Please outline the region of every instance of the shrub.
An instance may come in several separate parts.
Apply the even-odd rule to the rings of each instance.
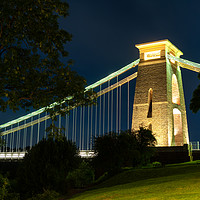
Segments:
[[[152,164],[154,168],[158,168],[162,166],[162,164],[161,163],[156,161],[157,162],[153,162]]]
[[[140,151],[141,157],[140,164],[143,165],[147,165],[150,161],[150,159],[155,152],[155,149],[150,147],[154,147],[156,143],[156,141],[155,137],[152,133],[152,131],[146,128],[142,127],[140,127],[139,130],[134,132],[135,136],[136,135],[137,142],[137,146],[139,153]]]
[[[20,192],[23,194],[28,194],[28,196],[35,194],[41,193],[45,190],[54,190],[63,193],[67,191],[68,184],[66,181],[66,177],[70,171],[72,171],[78,167],[80,163],[81,159],[78,155],[77,147],[71,141],[67,141],[64,136],[60,136],[55,138],[54,137],[50,137],[41,141],[36,145],[26,154],[21,166],[19,173],[19,178]]]
[[[15,193],[12,192],[10,182],[8,178],[7,177],[3,177],[0,173],[0,199],[3,200],[19,200],[20,198],[19,199],[19,194]]]
[[[94,147],[95,153],[98,155],[93,158],[93,164],[96,171],[96,176],[98,177],[105,173],[107,170],[109,173],[110,174],[114,174],[120,171],[122,163],[122,160],[120,155],[120,151],[118,147],[118,142],[117,135],[114,133],[110,133],[102,137],[99,137],[95,139],[95,145]]]
[[[0,176],[0,199],[5,199],[8,195],[8,190],[10,186],[9,180],[6,178],[4,178],[1,174]]]
[[[154,152],[151,147],[155,145],[156,140],[154,136],[150,130],[143,127],[139,127],[141,128],[137,131],[123,131],[119,136],[115,133],[111,133],[104,135],[106,136],[96,138],[94,148],[96,155],[93,160],[94,168],[95,168],[96,176],[98,177],[107,172],[111,175],[118,173],[122,167],[134,167],[140,165],[146,165],[149,161]]]
[[[80,165],[79,168],[74,170],[75,171],[69,172],[69,173],[67,177],[67,181],[70,182],[70,186],[72,187],[79,188],[83,188],[87,186],[92,184],[94,180],[94,171],[91,166],[90,166],[88,162],[83,161]]]

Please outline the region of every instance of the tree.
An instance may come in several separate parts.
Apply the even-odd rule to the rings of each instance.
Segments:
[[[67,192],[68,185],[66,177],[67,177],[68,173],[78,168],[81,162],[81,159],[78,154],[78,151],[75,144],[70,141],[67,141],[65,137],[60,135],[61,136],[55,135],[49,135],[48,139],[44,139],[34,146],[25,156],[21,164],[18,176],[19,178],[18,183],[20,188],[19,189],[21,194],[25,194],[29,196],[33,194],[41,193],[47,190],[54,190],[63,193]]]
[[[94,171],[92,167],[90,166],[89,162],[87,162],[83,160],[79,167],[79,168],[76,169],[68,174],[67,179],[69,182],[71,187],[78,188],[83,188],[88,186],[92,184],[94,180]]]
[[[94,150],[96,155],[93,159],[93,162],[95,170],[96,177],[98,177],[102,175],[103,173],[108,172],[111,174],[114,174],[118,172],[121,168],[122,164],[122,160],[120,156],[120,151],[119,153],[117,134],[113,132],[112,132],[100,137],[95,138]]]
[[[198,85],[198,87],[194,90],[192,99],[191,100],[190,105],[190,109],[195,113],[197,113],[199,111],[200,107],[200,85]],[[199,72],[198,77],[200,80],[200,74]]]
[[[152,133],[152,131],[146,128],[141,126],[138,131],[134,132],[136,133],[137,145],[138,151],[139,151],[141,156],[140,161],[140,162],[142,165],[146,165],[149,161],[150,163],[150,159],[154,153],[155,149],[148,147],[154,147],[156,143],[156,141],[155,137]]]
[[[91,102],[91,91],[85,92],[84,91],[86,83],[85,79],[80,76],[75,72],[70,69],[71,61],[66,64],[63,64],[62,59],[68,55],[64,45],[72,39],[72,35],[59,27],[58,18],[68,16],[69,7],[67,3],[61,0],[16,0],[1,0],[0,3],[0,111],[5,111],[8,107],[14,111],[22,108],[27,110],[31,107],[35,109],[47,106],[54,102],[66,102],[55,106],[54,112],[61,111],[67,104],[69,109],[80,104],[86,104]],[[66,97],[72,97],[67,100]]]
[[[96,138],[94,148],[96,155],[94,159],[94,164],[96,171],[97,176],[101,175],[106,172],[110,174],[116,173],[120,171],[122,167],[132,167],[140,165],[144,165],[148,163],[150,159],[154,152],[150,147],[154,147],[156,140],[151,130],[147,129],[141,126],[138,131],[130,131],[132,130],[123,131],[118,135],[115,133],[111,133],[104,135],[106,136]]]

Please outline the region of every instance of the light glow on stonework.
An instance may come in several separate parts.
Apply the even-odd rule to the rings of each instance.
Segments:
[[[175,146],[182,146],[183,144],[183,135],[182,122],[182,118],[180,110],[176,108],[174,108],[173,111],[174,127]]]
[[[177,78],[175,74],[173,74],[172,77],[172,103],[180,105],[180,96],[178,84]]]
[[[173,110],[173,114],[180,114],[182,113],[178,110],[180,109],[175,108]]]
[[[148,52],[144,53],[144,60],[156,59],[161,57],[161,50],[156,51]]]
[[[174,59],[170,59],[170,61],[174,64],[175,64],[175,60]],[[171,53],[169,54],[172,56],[173,56]]]
[[[154,42],[144,44],[136,45],[136,47],[139,46],[142,48],[144,48],[154,45],[154,46],[159,45],[166,44],[166,43],[165,39],[164,41]]]
[[[178,119],[177,119],[179,115],[180,117],[181,113],[177,108],[175,108],[173,109],[174,121],[174,136],[176,136],[179,130],[179,125],[178,127],[179,122],[178,124]]]

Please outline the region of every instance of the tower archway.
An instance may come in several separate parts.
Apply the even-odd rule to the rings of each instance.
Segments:
[[[174,108],[173,111],[174,128],[174,136],[175,146],[182,146],[183,144],[183,135],[182,122],[182,118],[180,110],[176,108]]]
[[[180,105],[180,96],[178,83],[177,78],[175,74],[173,74],[172,77],[172,103]]]

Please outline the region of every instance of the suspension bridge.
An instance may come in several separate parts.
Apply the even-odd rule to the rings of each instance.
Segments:
[[[76,144],[82,156],[91,156],[95,138],[110,132],[115,132],[120,134],[121,130],[136,129],[142,124],[149,127],[156,135],[158,142],[157,146],[180,146],[189,143],[185,105],[182,83],[181,72],[181,68],[185,68],[196,72],[200,72],[200,64],[196,63],[180,58],[183,53],[167,40],[163,40],[154,42],[141,44],[136,46],[140,51],[140,58],[104,78],[85,88],[86,91],[91,89],[97,93],[97,104],[88,106],[80,106],[73,109],[65,116],[58,115],[55,124],[59,129],[63,129],[63,133],[68,140],[70,140]],[[27,149],[30,149],[42,139],[47,137],[46,129],[51,125],[51,119],[45,108],[42,108],[16,119],[0,125],[2,143],[0,151],[0,159],[19,159],[23,158]],[[160,130],[159,123],[167,130]],[[199,143],[193,145],[197,150],[199,147]],[[159,82],[161,82],[163,88],[159,88]],[[162,74],[158,71],[162,69]],[[168,119],[167,123],[164,119]],[[52,107],[56,104],[51,104]]]

